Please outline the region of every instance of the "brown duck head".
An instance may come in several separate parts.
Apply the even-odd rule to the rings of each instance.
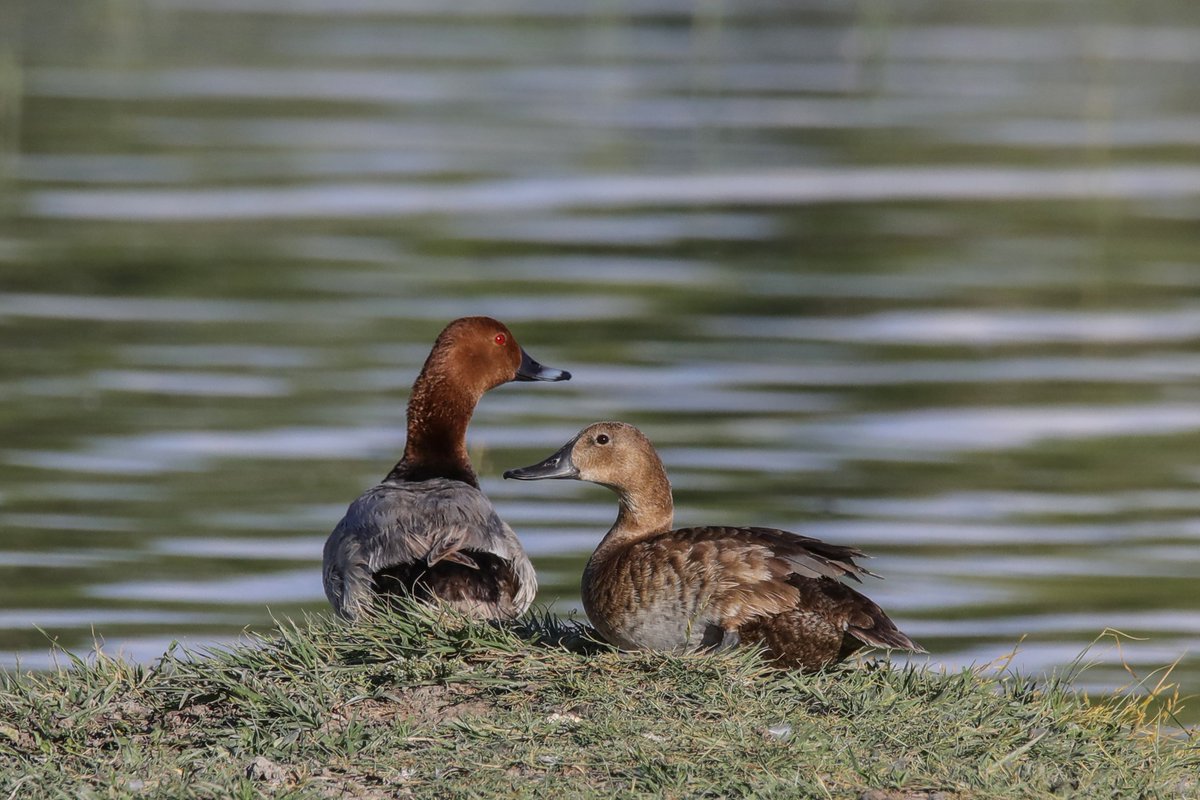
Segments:
[[[596,422],[583,430],[556,452],[537,464],[506,471],[504,477],[518,480],[573,479],[604,485],[617,493],[620,499],[621,511],[613,530],[632,535],[662,531],[670,528],[673,512],[673,504],[669,480],[662,462],[650,441],[639,429],[625,422]]]
[[[438,336],[413,387],[408,406],[407,439],[403,458],[388,477],[416,482],[434,477],[450,477],[475,485],[477,481],[467,455],[465,441],[466,430],[477,404],[484,393],[508,381],[562,381],[571,379],[570,372],[540,364],[526,353],[506,325],[490,317],[464,317],[451,322]]]

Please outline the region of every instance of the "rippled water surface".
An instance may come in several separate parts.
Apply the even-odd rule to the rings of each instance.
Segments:
[[[1016,650],[1015,665],[1032,672],[1069,665],[1108,627],[1139,639],[1091,650],[1085,686],[1121,687],[1173,662],[1184,693],[1200,693],[1200,5],[1182,0],[1139,6],[1070,2],[860,4],[635,0],[620,3],[230,0],[0,1],[0,662],[47,665],[47,636],[75,650],[104,645],[149,660],[175,638],[207,643],[323,603],[319,547],[349,501],[388,470],[402,449],[404,400],[435,333],[452,317],[483,312],[506,320],[535,358],[576,373],[571,383],[505,385],[481,403],[469,436],[484,488],[524,539],[542,578],[541,602],[574,609],[581,563],[616,513],[606,489],[569,483],[504,483],[501,471],[542,457],[591,420],[616,417],[642,426],[660,448],[677,492],[677,522],[771,524],[866,548],[885,579],[866,588],[943,665],[993,661]]]

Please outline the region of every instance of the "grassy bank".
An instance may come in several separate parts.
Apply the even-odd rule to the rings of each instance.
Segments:
[[[809,676],[768,671],[747,651],[712,657],[625,656],[586,642],[577,626],[541,617],[508,631],[425,615],[382,619],[350,629],[322,616],[283,626],[271,636],[201,656],[172,653],[154,668],[105,658],[56,674],[8,677],[0,702],[0,797],[162,797],[625,796],[742,796],[914,798],[1085,796],[1128,797],[1200,797],[1200,752],[1182,735],[1163,735],[1152,701],[1130,697],[1091,702],[1056,682],[1045,685],[969,671],[948,674],[877,664],[854,664],[823,674]]]

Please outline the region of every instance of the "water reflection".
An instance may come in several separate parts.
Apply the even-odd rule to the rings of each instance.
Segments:
[[[945,666],[1002,659],[1025,636],[1012,664],[1031,671],[1067,666],[1109,626],[1148,640],[1090,651],[1086,685],[1109,689],[1177,658],[1185,695],[1200,686],[1200,605],[1192,588],[1200,555],[1200,275],[1195,238],[1200,201],[1194,73],[1200,38],[1190,6],[1171,0],[1135,26],[1116,8],[1064,2],[997,8],[978,21],[955,4],[867,12],[819,3],[747,3],[701,9],[680,0],[639,0],[608,10],[539,0],[446,3],[381,0],[160,0],[71,13],[25,2],[19,51],[0,48],[0,97],[18,96],[19,119],[0,102],[0,258],[4,263],[0,389],[1,664],[51,665],[41,626],[65,645],[87,650],[97,630],[109,648],[150,660],[173,640],[224,641],[276,614],[321,608],[319,545],[350,499],[386,472],[401,450],[406,391],[440,325],[459,314],[488,313],[509,321],[532,354],[576,373],[570,385],[501,387],[480,405],[469,436],[484,488],[522,536],[541,574],[542,601],[565,613],[577,608],[579,567],[615,514],[612,495],[593,487],[502,482],[502,469],[542,456],[595,418],[626,418],[651,434],[672,473],[680,523],[765,523],[867,548],[884,580],[869,589]]]
[[[266,219],[396,218],[434,214],[464,214],[571,209],[600,211],[633,207],[739,205],[763,206],[929,200],[1121,200],[1200,199],[1200,168],[1146,166],[1103,169],[938,168],[864,168],[853,170],[803,170],[691,175],[630,175],[491,181],[462,186],[329,183],[317,186],[174,190],[39,190],[28,196],[29,211],[36,216],[63,219],[171,221]],[[712,116],[720,120],[741,113],[736,109],[721,109]]]
[[[97,598],[157,602],[165,599],[172,603],[211,605],[278,604],[312,603],[324,599],[319,567],[278,573],[256,574],[252,576],[202,581],[175,580],[167,581],[132,581],[92,586],[87,589],[87,594]]]
[[[864,343],[930,345],[978,345],[1080,343],[1124,343],[1186,342],[1200,338],[1200,306],[1131,312],[1032,311],[938,310],[889,311],[856,318],[826,318],[810,320],[725,317],[709,320],[705,327],[722,331],[723,335],[736,335],[757,338],[846,341]]]

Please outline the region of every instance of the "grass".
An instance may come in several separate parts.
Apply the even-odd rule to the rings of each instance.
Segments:
[[[153,667],[100,656],[55,673],[7,675],[0,696],[0,797],[606,797],[766,796],[832,798],[1198,797],[1200,752],[1187,734],[1165,726],[1162,698],[1143,694],[1089,699],[1055,678],[1045,683],[977,668],[951,673],[865,661],[811,676],[766,669],[751,650],[711,656],[625,655],[588,640],[584,627],[537,613],[509,629],[426,611],[412,611],[347,626],[322,615],[282,622],[273,633],[200,654],[173,650]]]

